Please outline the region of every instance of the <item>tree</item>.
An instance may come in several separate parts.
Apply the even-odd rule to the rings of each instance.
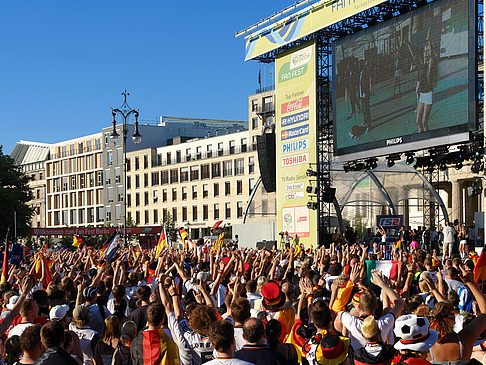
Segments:
[[[16,212],[17,232],[17,236],[21,237],[25,237],[30,234],[31,220],[33,213],[33,208],[26,204],[34,198],[32,192],[28,184],[30,178],[22,172],[20,168],[16,166],[14,160],[7,155],[3,155],[3,146],[0,145],[0,240],[5,239],[9,226],[10,230],[9,236],[13,238],[14,232],[14,217]]]
[[[173,218],[170,213],[167,213],[165,217],[162,221],[162,225],[163,227],[165,223],[166,232],[168,237],[170,241],[175,242],[177,242],[178,237],[177,232],[177,230],[175,226],[175,222]]]

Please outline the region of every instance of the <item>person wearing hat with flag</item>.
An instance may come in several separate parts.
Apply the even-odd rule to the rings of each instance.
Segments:
[[[429,329],[429,322],[427,318],[411,314],[410,314],[399,317],[396,321],[394,331],[395,335],[398,339],[394,346],[399,352],[392,361],[392,364],[407,364],[422,365],[431,364],[426,359],[429,350],[436,342],[438,338],[438,332]]]
[[[295,320],[295,309],[292,307],[284,307],[286,300],[286,294],[281,289],[278,283],[274,281],[270,281],[263,286],[261,291],[263,296],[262,303],[263,307],[267,310],[263,313],[266,313],[266,322],[272,319],[278,320],[282,326],[282,332],[281,339],[284,340],[291,330]]]
[[[346,337],[339,336],[335,334],[329,334],[323,337],[317,348],[316,353],[315,363],[321,365],[349,365],[354,363],[352,355],[352,349],[350,345],[350,339]]]

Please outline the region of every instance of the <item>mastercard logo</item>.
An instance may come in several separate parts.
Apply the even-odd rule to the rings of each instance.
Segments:
[[[288,138],[288,132],[286,131],[282,131],[281,135],[281,139],[283,140]]]

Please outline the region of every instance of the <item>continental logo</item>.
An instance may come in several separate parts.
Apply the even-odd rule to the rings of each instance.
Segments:
[[[281,114],[285,114],[298,111],[309,106],[309,96],[304,97],[281,104]]]
[[[291,129],[285,130],[281,132],[281,141],[285,140],[295,138],[309,134],[309,124],[300,127],[296,127]]]

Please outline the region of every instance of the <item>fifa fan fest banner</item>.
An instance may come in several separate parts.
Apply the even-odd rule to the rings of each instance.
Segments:
[[[300,243],[307,247],[315,247],[317,240],[317,211],[308,209],[307,204],[311,199],[306,191],[309,181],[305,171],[316,162],[316,51],[315,42],[293,48],[277,56],[275,63],[276,71],[276,166],[277,192],[277,228],[279,232],[288,232],[294,239],[297,234]]]
[[[31,228],[31,235],[35,236],[66,235],[74,235],[76,234],[84,236],[91,235],[112,235],[116,231],[123,233],[123,227],[79,227],[77,228]],[[160,234],[162,227],[160,226],[154,226],[150,227],[126,227],[127,234]]]
[[[387,0],[323,0],[306,8],[267,27],[249,36],[246,41],[245,54],[245,61],[252,59],[317,31],[377,5]]]

